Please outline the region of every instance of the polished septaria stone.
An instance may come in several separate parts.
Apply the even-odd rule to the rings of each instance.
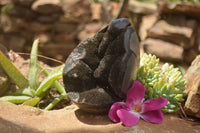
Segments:
[[[133,82],[134,76],[139,65],[139,43],[136,34],[134,30],[130,25],[129,19],[123,18],[112,21],[108,26],[107,26],[101,30],[93,37],[87,39],[79,44],[72,52],[67,59],[63,71],[63,80],[67,94],[72,101],[79,106],[79,108],[88,112],[100,113],[108,111],[108,110],[113,103],[125,99],[127,91]]]

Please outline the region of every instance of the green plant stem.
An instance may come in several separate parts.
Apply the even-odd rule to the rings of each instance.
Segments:
[[[58,103],[63,99],[67,97],[67,94],[61,94],[61,95],[53,100],[45,109],[46,110],[50,110],[51,109]]]

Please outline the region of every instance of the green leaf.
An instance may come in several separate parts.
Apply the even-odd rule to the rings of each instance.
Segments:
[[[55,80],[61,76],[62,76],[62,72],[63,68],[64,65],[62,65],[58,67],[53,70],[48,76],[48,77],[45,78],[38,88],[35,93],[36,96],[40,96],[46,92],[52,85]]]
[[[37,58],[38,50],[38,45],[39,41],[38,39],[34,41],[33,44],[31,52],[30,61],[29,76],[29,84],[31,88],[32,89],[36,90],[38,86],[38,73],[37,66],[37,62],[38,56]]]
[[[67,94],[64,87],[57,81],[54,81],[53,85],[57,90],[60,94],[66,94],[67,96]]]
[[[24,102],[23,105],[32,106],[32,107],[36,106],[41,99],[40,97],[35,97],[33,98],[32,98]]]
[[[182,75],[184,75],[186,71],[182,66],[176,64],[173,66],[179,68],[179,72],[180,71]]]
[[[60,94],[66,94],[67,95],[65,90],[63,86],[56,80],[53,82],[53,85],[57,90]],[[50,75],[48,73],[41,65],[37,64],[37,66],[42,72],[45,76],[46,76]]]
[[[28,88],[25,88],[21,89],[15,90],[17,91],[13,94],[16,95],[24,95],[33,97],[35,92],[35,90]]]
[[[28,96],[2,96],[4,97],[0,97],[0,100],[5,101],[6,101],[16,104],[21,104],[30,99],[32,98]]]
[[[29,85],[28,81],[20,72],[9,60],[5,57],[1,51],[0,52],[0,64],[3,69],[5,72],[14,83],[20,88],[27,88]]]
[[[47,71],[46,72],[45,67],[44,69],[41,65],[37,64],[37,66],[46,77],[49,75]]]

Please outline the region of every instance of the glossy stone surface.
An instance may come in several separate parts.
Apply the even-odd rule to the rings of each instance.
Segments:
[[[82,109],[88,112],[100,113],[108,111],[109,107],[116,101],[120,101],[126,97],[126,93],[132,84],[135,73],[139,65],[139,43],[135,32],[131,26],[130,28],[130,23],[127,18],[123,18],[110,22],[112,23],[101,30],[93,37],[89,38],[82,42],[75,48],[66,61],[65,66],[63,70],[63,81],[67,92],[70,99]]]

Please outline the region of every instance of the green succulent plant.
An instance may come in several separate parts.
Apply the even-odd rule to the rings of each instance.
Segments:
[[[16,85],[19,89],[16,90],[16,92],[11,94],[11,95],[0,97],[0,100],[5,101],[11,102],[15,104],[20,104],[32,106],[36,106],[49,92],[48,90],[50,89],[52,85],[56,88],[60,95],[53,100],[48,106],[46,106],[45,110],[49,110],[53,108],[59,102],[64,99],[68,99],[67,93],[66,92],[63,86],[56,79],[62,76],[62,72],[64,65],[61,65],[57,67],[49,73],[43,67],[38,64],[37,65],[38,59],[38,46],[39,40],[34,40],[30,56],[29,78],[28,81],[21,73],[10,61],[10,60],[5,57],[1,51],[0,52],[0,65],[9,77]],[[46,77],[39,85],[38,76],[38,69],[42,70],[41,71]]]
[[[168,104],[161,110],[164,112],[172,113],[179,110],[178,102],[183,102],[186,95],[186,93],[184,93],[184,91],[186,87],[186,82],[183,78],[182,80],[182,75],[178,68],[174,68],[174,66],[167,63],[166,63],[161,67],[159,67],[159,59],[154,55],[149,54],[148,56],[146,53],[141,55],[140,66],[137,73],[137,80],[139,80],[145,87],[145,99],[149,99],[153,98],[164,97],[168,100]]]

